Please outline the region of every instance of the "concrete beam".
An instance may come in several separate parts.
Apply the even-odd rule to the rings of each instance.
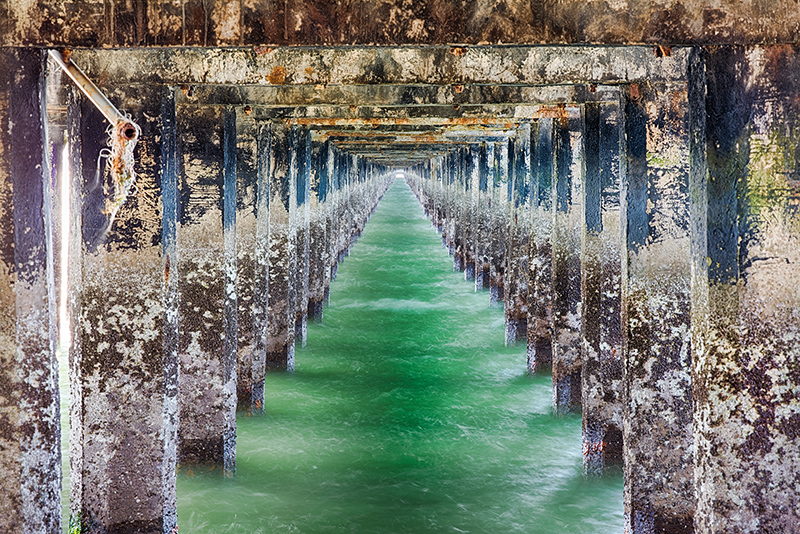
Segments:
[[[681,82],[686,80],[686,62],[690,48],[673,48],[668,56],[649,46],[613,47],[588,45],[577,47],[551,46],[471,46],[467,48],[443,46],[409,47],[308,47],[192,49],[149,48],[122,51],[97,49],[75,51],[72,58],[93,79],[109,79],[121,84],[164,84],[177,85],[210,84],[267,86],[272,85],[426,85],[445,86],[454,84],[541,85],[620,84],[649,81],[653,83]]]

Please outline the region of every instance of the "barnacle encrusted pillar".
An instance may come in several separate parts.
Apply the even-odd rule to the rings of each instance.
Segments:
[[[479,147],[477,156],[478,172],[478,181],[476,187],[477,204],[476,208],[475,253],[476,268],[475,275],[475,291],[489,289],[490,283],[491,261],[491,220],[490,201],[493,188],[493,175],[494,143],[483,142]]]
[[[296,251],[294,234],[291,230],[292,194],[290,168],[290,133],[288,128],[283,122],[273,122],[271,132],[271,141],[269,173],[269,287],[267,321],[268,329],[266,367],[270,369],[294,370],[295,301],[294,296],[295,275],[293,268]]]
[[[453,183],[453,241],[454,245],[453,260],[453,265],[454,271],[465,271],[466,246],[465,237],[465,212],[466,184],[465,167],[466,159],[463,149],[460,147],[452,152],[451,166],[454,178]]]
[[[581,249],[582,343],[583,468],[586,475],[601,475],[608,467],[621,466],[622,458],[622,351],[620,275],[621,269],[619,211],[619,173],[620,131],[618,123],[619,106],[605,103],[585,103],[583,124],[584,166]]]
[[[236,157],[236,291],[237,313],[236,319],[238,332],[237,347],[238,358],[237,373],[237,401],[238,409],[250,412],[260,409],[259,398],[258,385],[261,356],[255,328],[255,294],[257,219],[258,175],[258,124],[250,116],[247,110],[237,110],[236,121],[237,152]]]
[[[4,530],[11,532],[51,533],[61,531],[61,470],[58,373],[53,334],[55,325],[52,256],[51,221],[48,198],[51,193],[46,134],[44,56],[38,49],[0,49],[0,222],[0,320],[0,506]]]
[[[535,134],[531,142],[532,158],[531,207],[531,233],[529,245],[529,295],[527,329],[527,369],[530,374],[551,366],[552,360],[552,256],[551,236],[553,219],[552,209],[554,161],[553,144],[553,118],[539,118],[534,130]]]
[[[509,142],[507,138],[494,143],[494,161],[489,162],[492,166],[492,173],[490,185],[491,192],[490,213],[491,220],[490,225],[490,245],[491,249],[490,264],[490,303],[504,303],[504,279],[506,247],[505,237],[507,232],[507,209],[509,201]]]
[[[465,251],[465,264],[464,275],[466,281],[474,281],[476,273],[476,248],[477,226],[477,206],[479,175],[478,154],[479,144],[471,143],[465,147],[465,188],[464,211]]]
[[[553,404],[555,412],[561,414],[581,409],[581,272],[580,267],[581,170],[574,156],[580,149],[580,119],[569,110],[565,115],[554,120],[554,134],[555,168],[553,189],[552,224],[552,360]]]
[[[293,209],[290,213],[290,223],[294,237],[296,250],[294,276],[296,281],[295,286],[295,339],[304,347],[306,343],[309,294],[310,231],[310,184],[309,180],[311,131],[293,125],[290,131],[290,173]]]
[[[696,532],[701,534],[796,532],[800,523],[800,330],[800,217],[797,210],[800,143],[800,80],[800,49],[796,46],[724,47],[694,50],[689,70],[692,143],[691,157],[692,279],[692,323],[695,450]]]
[[[176,218],[175,103],[173,90],[156,86],[108,87],[109,98],[131,114],[142,128],[135,155],[136,186],[122,203],[114,218],[109,218],[108,202],[114,197],[113,174],[101,172],[99,181],[95,174],[99,151],[107,145],[106,123],[94,105],[84,100],[70,108],[70,142],[80,142],[74,153],[81,160],[73,163],[73,172],[82,172],[83,187],[72,193],[82,200],[82,236],[71,236],[83,244],[82,279],[72,280],[72,292],[79,292],[80,328],[71,356],[71,512],[87,532],[139,532],[157,534],[170,533],[176,524],[175,478],[178,416],[177,321],[174,278],[177,274],[175,238]],[[105,218],[111,219],[100,234],[95,224]]]
[[[178,232],[180,311],[181,334],[179,346],[180,376],[180,440],[179,461],[181,465],[199,464],[220,467],[230,474],[235,468],[236,364],[237,360],[235,227],[236,219],[236,122],[234,109],[181,105],[178,109],[178,126],[182,164],[180,225]]]
[[[505,345],[515,344],[518,340],[527,340],[527,333],[529,278],[530,212],[530,146],[531,130],[530,123],[518,126],[515,136],[510,139],[513,150],[509,163],[510,167],[510,182],[509,186],[511,194],[508,211],[505,297]]]
[[[325,299],[325,291],[330,282],[329,255],[329,220],[327,216],[328,176],[328,153],[329,141],[321,142],[315,139],[311,145],[309,181],[310,196],[309,203],[310,216],[309,229],[310,242],[309,249],[309,286],[308,317],[314,320],[321,321],[323,316],[323,306]]]
[[[627,167],[622,184],[622,219],[623,228],[622,299],[625,358],[623,376],[624,499],[626,528],[632,534],[648,534],[662,532],[692,532],[694,501],[692,462],[692,425],[690,319],[690,244],[688,210],[688,126],[685,119],[686,84],[625,87],[623,98],[626,138],[625,150]]]

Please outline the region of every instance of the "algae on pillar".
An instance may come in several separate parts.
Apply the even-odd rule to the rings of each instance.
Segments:
[[[692,316],[695,470],[697,505],[694,530],[699,534],[797,532],[800,524],[800,356],[800,320],[800,218],[798,211],[800,163],[800,80],[800,53],[797,46],[727,47],[693,50],[689,69],[691,129]]]

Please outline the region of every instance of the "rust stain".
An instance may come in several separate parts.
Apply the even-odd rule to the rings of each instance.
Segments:
[[[456,84],[454,85],[453,86],[453,91],[457,94],[459,94],[463,92],[464,90],[464,85],[460,84]]]
[[[466,49],[463,47],[452,47],[450,50],[451,53],[457,57],[462,56],[466,53]]]
[[[282,66],[276,66],[268,77],[269,83],[273,85],[281,85],[285,82],[286,78],[286,69]]]
[[[253,51],[258,55],[265,55],[270,53],[274,50],[272,47],[264,46],[254,46]]]
[[[634,83],[635,84],[630,84],[629,88],[630,92],[630,97],[633,101],[638,100],[642,97],[641,96],[640,88],[638,84]]]
[[[305,68],[305,73],[310,76],[312,75],[314,71],[313,67],[310,66]]]
[[[553,106],[541,106],[538,110],[538,116],[541,118],[552,118],[565,119],[569,117],[569,113],[565,105],[561,104]]]
[[[165,285],[169,285],[170,276],[171,268],[170,257],[168,253],[166,256],[164,270],[164,279]]]

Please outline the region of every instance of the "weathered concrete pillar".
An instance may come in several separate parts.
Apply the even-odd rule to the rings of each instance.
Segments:
[[[310,183],[309,179],[310,161],[310,131],[297,127],[292,127],[290,133],[290,175],[293,205],[290,214],[291,231],[294,236],[296,250],[294,276],[296,281],[294,285],[295,297],[295,339],[302,346],[306,346],[309,293],[310,245]]]
[[[531,223],[529,274],[529,286],[527,358],[527,368],[529,373],[534,373],[542,369],[550,368],[552,363],[552,252],[551,239],[553,219],[552,210],[554,161],[553,142],[553,118],[541,118],[537,122],[531,148],[532,152]]]
[[[309,175],[310,183],[310,224],[309,296],[308,309],[308,317],[314,320],[321,321],[323,317],[323,305],[325,301],[326,289],[330,284],[329,253],[328,247],[329,233],[326,201],[328,196],[328,142],[320,142],[316,140],[311,144],[310,169]],[[326,282],[326,272],[328,277]]]
[[[276,122],[272,124],[269,175],[269,249],[268,312],[267,316],[268,332],[266,366],[271,369],[294,370],[294,342],[296,313],[293,287],[295,282],[293,267],[296,253],[294,235],[291,231],[292,195],[290,167],[290,148],[289,129],[282,123]]]
[[[73,234],[72,239],[83,244],[82,278],[72,279],[73,292],[80,292],[80,330],[71,353],[71,431],[70,452],[71,512],[87,532],[120,532],[169,533],[176,527],[175,473],[177,450],[178,398],[176,248],[177,187],[175,99],[171,88],[152,87],[106,88],[109,98],[130,112],[142,130],[135,152],[136,188],[125,196],[107,170],[95,175],[99,151],[107,146],[106,122],[94,106],[81,98],[70,110],[70,142],[81,142],[74,150],[73,173],[82,174],[82,187],[76,182],[75,199],[83,199],[80,214],[82,236]]]
[[[580,410],[581,396],[581,276],[580,253],[581,185],[580,166],[575,164],[575,154],[580,152],[579,138],[580,122],[568,109],[567,115],[554,120],[554,141],[555,161],[552,236],[552,352],[553,404],[557,414]]]
[[[735,533],[798,532],[800,521],[800,351],[798,344],[800,299],[800,218],[797,210],[800,140],[800,85],[797,78],[800,56],[797,46],[754,47],[723,47],[693,50],[690,61],[692,272],[692,326],[696,496],[695,532],[704,534]]]
[[[55,325],[50,204],[50,176],[47,152],[44,67],[46,54],[34,49],[0,49],[0,220],[2,224],[0,235],[0,290],[4,296],[0,308],[2,339],[0,345],[0,504],[3,515],[3,529],[9,532],[51,533],[61,531],[61,470],[58,373],[53,334]]]
[[[222,468],[230,475],[235,469],[236,365],[237,359],[236,260],[235,234],[236,228],[236,119],[234,108],[219,109],[207,107],[178,106],[178,118],[183,168],[181,186],[181,213],[178,240],[181,337],[179,345],[180,375],[180,439],[179,462],[184,466],[199,464]]]
[[[582,347],[583,465],[585,476],[601,475],[607,468],[622,466],[622,351],[620,275],[621,271],[621,255],[619,207],[619,157],[621,141],[618,119],[619,105],[586,103],[584,107],[583,132],[584,175],[582,191],[583,199],[581,247]]]
[[[258,126],[246,111],[238,111],[236,120],[237,157],[236,188],[236,289],[238,338],[237,343],[238,360],[237,373],[237,409],[252,413],[254,399],[253,384],[258,382],[259,372],[255,369],[260,366],[255,327],[255,294],[256,258],[258,175]]]
[[[494,143],[494,161],[491,162],[493,170],[491,185],[490,213],[491,218],[490,227],[491,252],[490,265],[490,303],[504,303],[504,281],[506,245],[505,240],[507,221],[507,208],[509,200],[509,144],[508,139]]]
[[[466,258],[465,225],[465,211],[466,187],[465,166],[466,160],[463,149],[460,147],[452,152],[451,161],[453,177],[453,265],[454,271],[464,271]]]
[[[466,146],[464,155],[465,163],[465,188],[464,211],[465,251],[465,267],[464,272],[466,281],[474,281],[476,274],[476,253],[477,221],[479,167],[478,144],[473,143]]]
[[[493,175],[494,143],[483,142],[479,147],[477,156],[478,160],[478,174],[477,191],[475,252],[476,262],[475,286],[477,290],[489,289],[490,283],[491,261],[491,205],[490,201],[493,188]]]
[[[625,362],[623,378],[625,506],[626,529],[633,534],[672,532],[691,532],[694,503],[692,456],[691,351],[689,336],[690,249],[688,209],[688,132],[685,115],[686,85],[651,87],[632,86],[624,90],[624,105],[627,169],[622,175],[622,214],[623,233],[622,294]]]
[[[531,131],[530,124],[520,125],[511,141],[513,148],[513,156],[509,163],[511,169],[510,184],[511,198],[508,211],[505,298],[504,304],[505,312],[505,343],[510,346],[518,341],[527,339],[528,300],[529,296],[529,281],[530,208],[530,197],[529,193],[531,177],[530,158],[530,145]]]

